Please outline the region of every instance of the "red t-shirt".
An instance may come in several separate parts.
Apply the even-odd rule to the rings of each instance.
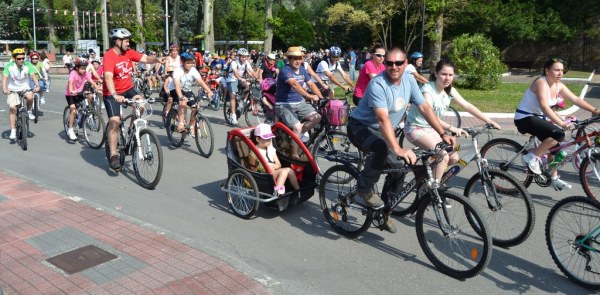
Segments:
[[[131,73],[133,72],[133,62],[139,62],[143,56],[143,54],[129,48],[124,54],[117,55],[112,48],[105,52],[103,60],[104,73],[110,72],[113,73],[113,79],[115,86],[115,91],[120,94],[134,87],[131,77]],[[103,96],[109,96],[111,94],[107,88],[107,84],[103,82]]]
[[[202,54],[198,52],[196,52],[194,53],[195,61],[197,67],[202,66],[205,64],[204,59]]]

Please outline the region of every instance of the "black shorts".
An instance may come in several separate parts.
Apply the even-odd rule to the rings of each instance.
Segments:
[[[107,114],[109,118],[116,116],[120,116],[121,110],[121,104],[116,101],[112,95],[107,95],[109,96],[104,96],[104,102]],[[133,87],[123,92],[118,94],[123,96],[126,98],[131,99],[136,96],[140,96],[140,95]]]
[[[194,96],[193,92],[182,91],[183,96],[187,97],[188,99],[187,105],[191,107],[195,105],[196,103],[195,94]],[[175,89],[170,91],[170,96],[174,98],[173,101],[178,103],[179,102],[178,95]]]
[[[67,95],[65,96],[67,101],[68,106],[74,105],[78,105],[82,100],[83,102],[84,97],[79,95],[77,95],[71,96]]]
[[[517,128],[518,132],[522,134],[529,134],[534,135],[538,140],[542,141],[550,137],[560,142],[564,139],[565,135],[564,131],[559,127],[539,117],[535,116],[529,116],[518,120],[514,120],[514,123]]]

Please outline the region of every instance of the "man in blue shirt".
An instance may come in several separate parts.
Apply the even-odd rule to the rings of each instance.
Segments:
[[[374,184],[378,182],[382,171],[386,163],[393,165],[399,163],[400,158],[407,163],[411,164],[416,162],[416,156],[412,150],[400,148],[395,136],[394,129],[400,122],[409,103],[418,108],[428,122],[441,136],[444,141],[451,145],[455,145],[455,139],[445,133],[443,128],[431,107],[425,100],[413,76],[409,74],[403,74],[406,67],[406,53],[399,48],[393,48],[386,53],[384,62],[386,69],[370,81],[357,107],[352,113],[347,127],[349,139],[367,155],[363,171],[361,171],[357,184],[358,195],[366,205],[376,208],[384,207],[384,203],[374,188]],[[402,175],[389,174],[391,183],[402,183]],[[396,229],[392,221],[388,219],[384,227],[388,231],[394,233]]]
[[[302,65],[304,56],[300,47],[290,47],[287,52],[288,64],[282,68],[277,78],[276,99],[275,109],[276,115],[300,137],[302,133],[311,129],[319,123],[321,119],[320,114],[309,104],[305,102],[305,98],[314,101],[318,101],[322,95],[315,84],[311,80],[310,76]],[[297,149],[291,149],[292,157],[298,157]],[[304,88],[310,88],[313,94],[308,93]]]

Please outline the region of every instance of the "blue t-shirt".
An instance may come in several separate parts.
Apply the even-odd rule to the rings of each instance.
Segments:
[[[306,70],[302,67],[299,68],[298,73],[295,73],[292,68],[288,65],[284,66],[280,73],[277,77],[276,100],[276,104],[296,104],[304,101],[304,98],[290,85],[286,82],[290,79],[295,79],[300,86],[306,89],[305,84],[310,81],[310,77]]]
[[[219,60],[214,60],[210,63],[210,67],[211,69],[216,66],[216,65],[221,64],[224,69],[225,63],[226,62],[222,59],[217,59]]]
[[[356,55],[354,51],[350,51],[350,63],[348,63],[352,66],[355,66],[356,62]]]
[[[377,130],[380,129],[379,123],[375,115],[373,108],[380,108],[387,109],[389,117],[393,127],[396,127],[400,122],[405,112],[409,102],[415,106],[419,106],[426,102],[413,75],[405,72],[402,76],[400,85],[394,85],[388,80],[386,72],[384,71],[372,79],[369,83],[362,98],[357,107],[351,114],[352,118],[359,121],[364,124]]]

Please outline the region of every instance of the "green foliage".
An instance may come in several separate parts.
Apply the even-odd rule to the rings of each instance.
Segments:
[[[274,36],[278,38],[281,41],[284,48],[295,45],[297,46],[312,47],[315,33],[310,23],[303,19],[299,13],[295,11],[290,11],[283,7],[278,12],[277,18],[285,21],[280,25],[274,27]]]
[[[506,71],[506,66],[500,61],[500,52],[492,43],[489,39],[480,34],[472,35],[464,34],[452,40],[452,47],[449,54],[450,58],[456,66],[455,72],[462,77],[457,82],[461,87],[476,89],[494,89],[501,83],[501,74]]]

